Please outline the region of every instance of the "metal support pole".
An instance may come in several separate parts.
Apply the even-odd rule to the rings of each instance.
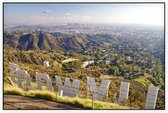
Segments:
[[[108,91],[107,89],[106,96],[106,103],[108,100]]]
[[[89,98],[89,87],[87,85],[87,98]]]
[[[23,85],[24,95],[26,95],[26,82],[22,80],[24,79],[22,78],[21,77],[21,81],[23,81]],[[22,82],[21,83],[22,85]]]
[[[56,103],[57,101],[57,90],[56,92]]]
[[[60,93],[60,97],[64,96],[63,95],[63,90],[61,90]]]
[[[92,96],[92,109],[94,109],[94,96],[93,98],[94,93],[93,91]]]

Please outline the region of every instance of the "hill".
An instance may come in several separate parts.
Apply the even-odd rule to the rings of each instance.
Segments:
[[[91,43],[95,44],[92,46],[99,46],[102,44],[98,41],[92,40],[87,37],[88,36],[80,35],[68,35],[64,34],[56,35],[51,33],[40,31],[34,31],[30,32],[8,32],[4,33],[4,44],[16,49],[23,50],[59,50],[74,50],[78,51],[86,47],[87,46]]]
[[[55,75],[61,76],[62,80],[64,81],[66,77],[79,79],[81,82],[80,91],[83,91],[79,93],[82,95],[83,95],[87,88],[87,84],[86,79],[87,76],[94,76],[98,86],[99,86],[102,80],[103,79],[99,76],[99,72],[97,69],[94,73],[93,71],[79,69],[74,72],[70,73],[64,72],[62,68],[62,63],[61,61],[65,59],[65,56],[60,53],[40,51],[16,51],[8,52],[6,50],[4,60],[4,70],[4,83],[7,84],[11,84],[8,78],[9,76],[9,61],[17,63],[20,67],[22,69],[27,70],[30,75],[32,79],[35,79],[35,72],[48,73],[54,83],[55,81]],[[131,106],[137,108],[144,109],[147,92],[147,86],[144,85],[140,82],[133,80],[125,80],[122,78],[115,77],[113,78],[109,78],[112,82],[109,87],[109,92],[108,94],[110,98],[109,97],[109,101],[118,99],[116,98],[119,98],[119,92],[120,82],[124,80],[125,81],[130,82],[131,86],[130,85],[129,101],[128,99],[129,105],[127,106]],[[157,104],[156,109],[164,109],[164,91],[162,90],[160,90],[158,96]],[[42,61],[45,59],[51,59],[51,67],[47,67],[47,68],[42,65]],[[24,55],[24,59],[22,58]]]
[[[161,79],[165,77],[164,76],[163,70],[160,63],[148,52],[144,50],[140,47],[132,46],[131,40],[123,42],[122,37],[117,39],[110,35],[97,35],[75,34],[73,35],[61,33],[52,33],[41,31],[17,31],[13,32],[8,32],[4,33],[4,81],[5,85],[10,84],[9,77],[9,62],[15,63],[19,65],[21,69],[27,70],[30,75],[32,79],[35,79],[35,72],[48,73],[53,82],[55,81],[55,75],[61,76],[62,80],[65,80],[66,77],[78,79],[81,81],[80,91],[86,91],[87,87],[86,77],[89,76],[94,77],[98,85],[100,85],[103,76],[108,69],[111,69],[113,73],[106,73],[108,77],[112,82],[109,88],[109,102],[114,101],[119,98],[119,87],[121,81],[127,81],[131,83],[129,96],[128,101],[129,102],[128,106],[140,109],[144,109],[147,92],[147,89],[150,84],[158,85],[162,86],[159,92],[156,109],[164,109],[165,98],[164,91],[164,81]],[[87,67],[87,69],[78,68],[82,62],[89,60],[94,60],[96,63]],[[76,63],[72,61],[73,62],[69,64],[61,61],[67,61],[67,59],[78,59]],[[49,60],[51,67],[45,67],[42,65],[45,60]],[[129,58],[136,63],[129,64],[125,61]],[[107,65],[103,62],[106,60],[111,60],[111,64]],[[87,93],[80,92],[80,95]],[[134,74],[139,74],[138,76],[134,76]],[[104,48],[108,46],[108,49]],[[97,63],[98,60],[101,63]]]

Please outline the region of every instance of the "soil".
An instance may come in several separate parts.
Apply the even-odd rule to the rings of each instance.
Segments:
[[[4,95],[3,109],[6,110],[22,109],[29,110],[41,109],[45,110],[48,109],[46,110],[62,109],[66,110],[69,109],[67,110],[74,109],[80,109],[82,108],[75,107],[70,105],[58,103],[51,101],[43,99],[37,99],[29,97],[20,96],[12,95]]]

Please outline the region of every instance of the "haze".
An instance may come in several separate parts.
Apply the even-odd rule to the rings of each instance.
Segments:
[[[131,24],[156,25],[163,26],[164,24],[164,4],[4,4],[4,20],[5,24],[29,24],[33,25],[42,24],[53,24],[76,23],[90,23],[111,24]]]

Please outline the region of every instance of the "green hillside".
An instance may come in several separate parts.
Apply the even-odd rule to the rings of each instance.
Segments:
[[[9,62],[13,62],[19,65],[21,69],[23,69],[27,70],[29,74],[30,74],[32,79],[35,79],[35,72],[38,72],[45,73],[49,74],[53,82],[55,82],[55,75],[61,76],[62,80],[64,81],[66,77],[79,79],[81,82],[80,90],[82,91],[86,91],[87,87],[86,77],[89,76],[93,76],[97,79],[95,79],[98,84],[96,85],[100,85],[102,79],[96,70],[95,72],[78,68],[77,67],[75,71],[71,72],[64,71],[63,66],[62,68],[63,64],[61,61],[65,60],[67,58],[60,51],[60,53],[41,51],[4,51],[4,79],[5,85],[10,83],[9,78],[8,80],[9,74]],[[115,100],[119,98],[119,90],[120,82],[124,80],[125,81],[131,82],[128,102],[128,106],[140,109],[144,109],[146,99],[147,91],[147,86],[143,84],[145,83],[143,81],[139,80],[140,81],[134,80],[125,80],[123,78],[115,77],[111,77],[110,80],[112,81],[109,88],[108,96],[112,98],[113,99],[108,102]],[[160,91],[159,94],[157,104],[157,109],[163,109],[164,107],[164,91]],[[43,67],[42,62],[47,59],[51,62],[51,66],[49,67]],[[6,88],[3,89],[6,90]],[[80,93],[83,94],[83,92]]]

